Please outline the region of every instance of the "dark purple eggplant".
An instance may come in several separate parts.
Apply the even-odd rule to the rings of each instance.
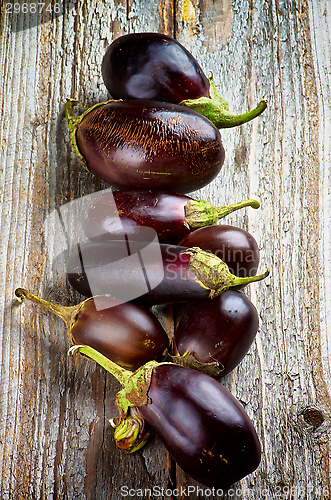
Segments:
[[[68,337],[73,345],[81,344],[91,346],[108,358],[122,367],[133,371],[147,362],[154,359],[161,360],[169,344],[168,336],[154,315],[149,311],[134,303],[125,303],[119,304],[112,298],[108,296],[101,296],[88,299],[77,305],[69,307],[52,303],[33,294],[19,287],[14,293],[19,300],[26,298],[60,317],[66,323]]]
[[[209,184],[219,173],[224,162],[225,153],[219,132],[211,122],[198,113],[180,106],[154,101],[111,101],[97,104],[75,119],[73,115],[74,101],[68,100],[66,108],[66,114],[71,139],[75,152],[87,169],[115,188],[124,190],[137,189],[164,189],[181,193],[191,192]]]
[[[210,84],[202,69],[196,60],[184,47],[169,36],[158,33],[133,33],[118,37],[108,47],[102,61],[102,76],[106,87],[113,99],[142,99],[163,101],[178,104],[186,98],[193,99],[208,95]]]
[[[162,365],[155,368],[148,393],[151,403],[140,407],[140,413],[162,440],[171,455],[180,467],[195,480],[209,487],[227,488],[255,470],[260,463],[261,453],[260,444],[254,427],[238,401],[218,382],[205,374],[182,367],[170,365]]]
[[[121,36],[112,42],[108,47],[102,61],[102,76],[106,87],[114,99],[144,99],[168,102],[189,107],[201,113],[214,123],[217,128],[233,127],[249,121],[259,115],[266,107],[266,101],[262,100],[256,108],[241,115],[232,115],[228,110],[229,106],[226,100],[220,96],[213,82],[206,77],[198,62],[186,48],[169,36],[159,33],[135,33]]]
[[[251,234],[240,228],[229,225],[215,225],[207,227],[199,228],[184,237],[178,244],[187,247],[199,247],[206,251],[212,252],[224,261],[228,266],[231,273],[237,276],[245,277],[255,275],[259,266],[260,254],[257,242]]]
[[[68,280],[75,290],[86,296],[108,294],[122,301],[132,300],[133,297],[139,297],[139,302],[150,305],[203,299],[215,297],[231,287],[242,286],[252,282],[264,279],[268,274],[268,269],[264,274],[245,278],[237,277],[229,273],[228,267],[223,261],[213,254],[197,248],[188,248],[172,245],[153,243],[146,244],[142,241],[126,241],[115,240],[108,242],[94,242],[78,245],[69,257],[67,264],[67,274]],[[130,256],[126,252],[126,245],[130,246]]]
[[[261,205],[255,200],[248,200],[227,206],[215,207],[205,200],[195,200],[182,194],[159,190],[142,191],[138,190],[127,191],[101,192],[97,199],[93,199],[83,215],[82,223],[83,229],[88,238],[93,241],[104,241],[118,238],[123,239],[123,233],[129,238],[139,232],[141,226],[146,226],[155,230],[160,242],[174,243],[188,234],[196,228],[214,224],[221,218],[236,210],[249,206],[257,208]]]
[[[255,307],[246,295],[238,291],[229,289],[214,299],[196,302],[191,305],[182,316],[175,332],[173,343],[174,362],[180,362],[189,367],[197,367],[196,360],[202,364],[198,369],[203,369],[203,365],[209,365],[216,362],[217,368],[216,375],[225,376],[237,366],[249,350],[258,330],[259,324],[259,317]]]
[[[141,415],[162,440],[170,454],[181,468],[196,481],[210,487],[227,488],[255,470],[259,465],[261,457],[261,449],[258,437],[251,421],[243,408],[225,387],[211,377],[198,371],[169,363],[150,362],[133,373],[120,369],[93,349],[80,346],[71,352],[75,353],[80,352],[94,360],[116,377],[123,387],[116,397],[116,403],[119,410],[117,425],[121,426],[130,415],[130,408],[138,409]],[[134,438],[130,432],[131,445],[134,449]],[[120,435],[123,440],[125,431]]]

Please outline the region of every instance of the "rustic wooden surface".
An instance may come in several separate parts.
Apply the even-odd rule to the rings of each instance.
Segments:
[[[11,16],[5,13],[7,3],[2,0],[0,29],[1,189],[0,278],[1,282],[0,499],[115,500],[126,498],[172,498],[206,498],[322,500],[330,498],[331,329],[331,123],[331,3],[326,0],[163,0],[159,2],[148,0],[96,0],[65,2],[62,14],[22,12]],[[260,467],[222,497],[194,483],[179,471],[156,438],[137,454],[125,457],[115,448],[109,420],[114,414],[112,401],[118,386],[102,369],[83,359],[67,357],[68,341],[63,323],[30,303],[18,304],[13,297],[16,286],[23,286],[41,296],[69,305],[79,300],[63,280],[65,256],[55,226],[43,229],[45,220],[55,209],[105,186],[82,169],[72,153],[63,116],[64,103],[69,96],[92,104],[108,97],[100,73],[100,61],[108,44],[122,33],[156,30],[177,37],[197,58],[208,75],[211,70],[217,85],[235,113],[255,106],[262,97],[268,100],[268,109],[251,123],[221,132],[226,150],[225,166],[215,182],[193,195],[222,205],[250,197],[262,202],[259,210],[247,209],[229,216],[226,221],[249,230],[261,245],[261,269],[270,266],[270,278],[247,289],[260,314],[260,329],[253,347],[240,365],[223,382],[244,405],[255,425],[264,450]],[[165,321],[171,331],[172,309],[167,307]]]

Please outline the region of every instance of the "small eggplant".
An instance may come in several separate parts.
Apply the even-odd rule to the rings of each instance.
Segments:
[[[131,33],[117,38],[108,46],[102,61],[102,75],[104,83],[111,96],[115,99],[142,99],[163,101],[178,104],[186,98],[193,99],[208,95],[209,89],[209,82],[198,62],[182,45],[169,36],[159,33]]]
[[[248,297],[239,291],[230,289],[212,300],[205,300],[193,303],[185,312],[181,318],[174,335],[173,346],[174,355],[172,358],[173,362],[194,368],[202,369],[205,364],[208,372],[211,364],[216,362],[216,375],[224,376],[234,369],[247,353],[258,331],[259,321],[257,310]],[[198,365],[194,362],[198,360]]]
[[[160,242],[175,243],[198,227],[211,225],[235,210],[250,206],[256,209],[261,205],[255,200],[248,200],[228,206],[215,207],[205,200],[195,200],[185,195],[161,190],[143,191],[132,190],[128,191],[103,192],[87,208],[83,216],[82,224],[84,232],[91,241],[102,241],[123,238],[123,232],[129,238],[139,231],[141,226],[146,226],[155,230]]]
[[[249,121],[259,115],[266,107],[266,101],[262,100],[256,108],[241,115],[232,115],[228,110],[229,106],[226,100],[220,96],[211,80],[206,77],[198,62],[186,48],[169,36],[158,33],[136,33],[122,36],[113,41],[108,47],[102,61],[102,76],[106,87],[114,99],[144,99],[168,102],[189,107],[201,113],[214,123],[217,128],[233,127]]]
[[[74,101],[68,100],[66,108],[66,114],[71,139],[75,152],[85,167],[106,182],[118,189],[164,189],[181,193],[185,193],[199,189],[208,184],[218,175],[224,162],[225,154],[220,134],[211,122],[198,113],[180,106],[154,101],[110,101],[93,106],[75,120],[73,113]]]
[[[245,278],[237,277],[229,273],[228,267],[223,261],[213,254],[197,248],[187,248],[175,245],[151,243],[147,246],[144,242],[130,241],[129,245],[131,249],[131,255],[127,256],[122,252],[127,241],[114,240],[107,242],[94,242],[78,245],[69,257],[67,264],[67,279],[76,291],[88,297],[93,295],[108,294],[122,301],[131,300],[133,295],[139,297],[138,302],[148,305],[152,305],[202,299],[215,297],[231,287],[242,286],[252,282],[263,280],[269,273],[268,269],[264,274]]]
[[[231,273],[237,276],[245,277],[255,275],[259,266],[260,254],[257,242],[251,234],[240,228],[229,225],[215,225],[207,227],[199,228],[184,237],[178,244],[187,247],[199,247],[206,251],[209,251],[221,258],[228,266]]]
[[[253,425],[244,409],[225,387],[211,377],[198,371],[168,363],[150,362],[133,373],[119,368],[92,348],[77,346],[70,351],[75,354],[79,352],[94,360],[106,369],[122,384],[123,388],[116,396],[116,403],[119,411],[118,426],[130,416],[130,408],[138,409],[143,417],[164,443],[170,454],[181,468],[196,481],[210,487],[227,488],[255,470],[259,465],[261,457],[261,449],[259,440]],[[134,447],[134,442],[130,444]]]
[[[94,297],[86,300],[77,305],[69,307],[52,303],[32,294],[25,289],[19,288],[14,291],[19,301],[26,298],[61,318],[66,323],[68,337],[73,345],[81,344],[88,345],[98,350],[105,356],[122,367],[133,371],[147,362],[154,359],[161,360],[169,344],[168,336],[154,315],[149,311],[134,303],[125,303],[117,305],[113,298],[106,296]]]

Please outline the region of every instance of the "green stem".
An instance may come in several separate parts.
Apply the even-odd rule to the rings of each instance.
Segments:
[[[189,200],[184,208],[185,212],[185,218],[183,223],[188,229],[214,225],[216,224],[218,220],[239,209],[250,206],[255,209],[260,208],[260,204],[257,200],[251,199],[226,206],[215,207],[207,201],[201,200]]]
[[[69,354],[75,355],[79,353],[83,354],[92,359],[115,377],[118,382],[124,387],[129,383],[129,381],[133,374],[132,372],[118,365],[90,346],[74,345],[69,350]]]
[[[251,283],[260,281],[264,279],[268,276],[269,276],[270,272],[269,268],[267,268],[265,272],[259,275],[257,275],[246,277],[238,277],[234,275],[231,276],[233,276],[231,284],[231,286],[239,286],[249,284]]]
[[[34,303],[40,306],[44,309],[54,314],[62,319],[66,324],[69,331],[74,323],[78,313],[85,301],[81,303],[74,306],[65,306],[57,304],[51,302],[41,298],[22,288],[17,288],[15,291],[15,295],[18,301],[22,302],[24,298],[28,299]]]
[[[68,99],[65,108],[65,114],[69,131],[69,135],[72,146],[75,153],[78,158],[84,167],[85,169],[89,170],[86,161],[84,157],[81,153],[78,146],[77,141],[77,130],[80,123],[85,113],[77,117],[74,112],[74,106],[79,105],[77,104],[83,105],[74,99]]]
[[[117,447],[124,453],[132,453],[142,448],[149,438],[151,431],[147,428],[144,420],[136,408],[148,404],[150,400],[148,393],[154,368],[161,364],[155,361],[151,361],[139,368],[133,373],[119,366],[91,347],[87,346],[77,345],[70,348],[69,353],[74,355],[80,353],[95,361],[113,376],[124,387],[116,394],[115,403],[119,412],[119,417],[110,421],[111,425],[115,428],[114,436]]]
[[[194,273],[202,287],[210,291],[210,298],[216,297],[230,288],[238,286],[243,286],[253,282],[261,281],[268,276],[270,272],[268,268],[263,274],[246,277],[239,277],[230,273],[228,265],[217,256],[215,254],[203,250],[198,247],[192,247],[184,251],[183,254],[190,255],[189,266]]]
[[[95,361],[106,370],[114,376],[124,388],[117,393],[115,402],[118,408],[121,420],[127,417],[129,408],[142,406],[148,404],[150,401],[148,393],[154,368],[161,364],[155,361],[151,361],[140,367],[133,373],[119,366],[91,347],[87,346],[75,345],[70,348],[69,353],[74,354],[80,353]]]
[[[218,128],[231,128],[240,125],[249,121],[260,115],[267,107],[267,101],[263,99],[255,108],[240,115],[235,115],[229,112],[228,106],[228,102],[219,94],[215,85],[210,78],[210,84],[209,97],[203,97],[191,100],[185,100],[180,103],[180,105],[190,108],[206,117]]]
[[[257,209],[260,207],[260,203],[256,200],[252,199],[248,199],[228,206],[224,206],[216,207],[215,209],[217,216],[218,219],[222,218],[228,215],[233,212],[246,207],[251,207],[255,209]]]
[[[270,273],[269,268],[267,268],[265,272],[259,275],[250,276],[246,277],[239,277],[233,274],[228,271],[223,283],[215,289],[211,291],[210,298],[216,297],[225,291],[231,288],[239,286],[244,286],[256,282],[260,281],[266,278]]]
[[[65,108],[65,114],[69,131],[71,133],[73,132],[77,124],[80,120],[80,117],[75,116],[75,114],[73,110],[75,105],[82,104],[77,101],[73,99],[68,99]]]
[[[267,100],[261,100],[257,106],[253,109],[240,115],[234,115],[224,109],[223,112],[219,117],[215,124],[216,128],[231,128],[248,122],[260,115],[267,107]]]

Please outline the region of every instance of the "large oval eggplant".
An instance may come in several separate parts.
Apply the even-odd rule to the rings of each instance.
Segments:
[[[193,109],[205,116],[218,128],[225,128],[237,126],[254,118],[264,111],[267,105],[265,100],[260,101],[256,108],[240,115],[234,115],[229,112],[228,102],[220,96],[214,83],[206,77],[198,62],[186,48],[174,39],[166,35],[158,33],[137,33],[124,35],[116,39],[108,46],[102,62],[102,74],[105,85],[113,98],[126,100],[137,99],[147,99],[174,103]]]
[[[125,369],[133,371],[150,360],[161,360],[169,344],[168,336],[156,318],[151,312],[136,304],[129,302],[118,304],[112,297],[104,295],[88,299],[74,306],[65,306],[53,303],[41,298],[22,288],[17,288],[14,293],[19,300],[26,298],[45,309],[57,315],[66,323],[68,337],[73,345],[81,344],[90,346],[102,353],[106,357]]]
[[[248,200],[227,206],[215,207],[205,200],[195,200],[185,195],[162,190],[148,190],[110,191],[100,192],[98,197],[92,201],[83,214],[82,223],[83,229],[88,238],[93,241],[104,241],[118,238],[122,239],[124,234],[129,238],[140,232],[140,226],[146,226],[155,230],[160,242],[175,243],[197,228],[214,224],[221,218],[236,210],[249,206],[257,209],[260,203],[255,200]]]
[[[132,422],[137,411],[162,440],[170,454],[181,468],[195,480],[207,486],[221,488],[227,488],[255,470],[259,465],[261,457],[261,447],[255,428],[242,406],[221,383],[204,373],[170,363],[149,362],[132,374],[120,368],[96,351],[84,346],[78,346],[72,353],[80,352],[100,364],[120,382],[123,388],[116,395],[115,402],[119,411],[119,417],[113,420],[113,425],[120,428],[118,439],[120,446],[127,440],[124,453],[131,449],[135,451],[136,435],[139,448],[141,444],[139,426],[144,434],[144,423],[137,421],[134,434],[132,430]]]
[[[205,252],[198,248],[187,248],[174,245],[151,243],[147,244],[141,241],[114,240],[109,242],[92,242],[79,245],[70,255],[67,264],[67,274],[68,280],[75,290],[86,296],[108,294],[117,298],[122,301],[137,299],[140,303],[152,305],[203,299],[214,297],[231,287],[242,286],[252,282],[264,279],[269,273],[268,269],[264,274],[245,278],[237,277],[229,273],[228,267],[221,259],[209,252]],[[129,256],[127,251],[128,245],[130,249]]]
[[[251,276],[257,273],[260,260],[260,254],[257,242],[250,233],[240,228],[229,225],[213,225],[208,227],[198,228],[180,240],[178,244],[187,247],[193,247],[197,246],[206,251],[210,251],[222,259],[229,267],[231,273],[243,277]]]
[[[197,361],[203,365],[217,362],[218,370],[217,375],[224,376],[234,369],[241,361],[251,346],[259,327],[259,317],[255,307],[248,297],[239,291],[229,289],[219,296],[211,300],[205,300],[193,303],[184,313],[176,329],[173,341],[174,354],[184,361],[186,366],[191,366],[192,357],[186,354],[191,353]],[[196,363],[191,367],[197,367]],[[176,362],[175,356],[172,361]]]
[[[261,457],[261,449],[258,437],[251,421],[240,404],[223,385],[206,374],[184,367],[169,365],[161,365],[154,369],[148,394],[152,403],[139,407],[140,413],[162,440],[171,455],[180,467],[195,480],[209,487],[227,488],[255,470],[259,465]]]
[[[182,193],[186,193],[199,189],[208,184],[218,175],[224,162],[225,154],[220,134],[211,122],[198,113],[179,106],[153,101],[112,101],[95,105],[75,120],[73,116],[73,101],[69,100],[66,107],[67,119],[72,143],[75,151],[85,167],[101,179],[118,189],[126,190],[135,189],[163,189]]]

